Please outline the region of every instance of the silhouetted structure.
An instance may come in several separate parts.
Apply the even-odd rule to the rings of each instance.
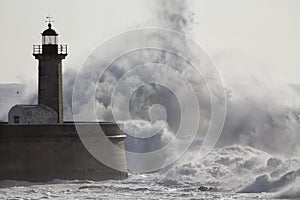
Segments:
[[[116,123],[102,122],[77,123],[73,122],[63,122],[62,66],[62,61],[67,55],[67,45],[58,45],[58,35],[49,22],[48,27],[42,34],[42,45],[33,45],[33,55],[39,61],[38,88],[38,105],[16,105],[10,109],[8,118],[10,123],[0,123],[0,180],[7,179],[33,181],[46,181],[56,179],[79,179],[96,180],[119,179],[127,178],[124,144],[125,135]],[[125,169],[121,171],[111,168],[102,163],[93,157],[85,147],[81,141],[82,137],[85,137],[96,143],[91,143],[93,148],[97,148],[98,126],[104,131],[106,138],[120,149],[120,151],[109,152],[109,158],[120,167],[117,169]],[[78,126],[86,135],[80,137],[77,132]]]

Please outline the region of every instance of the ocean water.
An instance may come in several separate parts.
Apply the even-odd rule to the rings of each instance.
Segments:
[[[221,137],[225,147],[215,148],[204,159],[198,160],[197,151],[187,152],[184,158],[169,168],[151,174],[129,174],[129,178],[125,180],[104,181],[100,182],[72,180],[54,180],[47,183],[35,183],[8,180],[0,181],[0,199],[235,199],[239,200],[248,199],[300,199],[300,158],[291,156],[291,154],[299,155],[299,131],[300,119],[299,104],[300,86],[292,86],[296,93],[289,88],[288,81],[283,84],[260,64],[253,61],[255,54],[251,56],[250,60],[236,54],[231,48],[220,49],[220,55],[216,55],[214,60],[221,70],[228,94],[228,104],[227,121]],[[161,27],[166,27],[187,34],[194,24],[194,16],[187,1],[177,0],[159,1],[153,9],[153,25]],[[71,111],[72,100],[79,101],[77,111],[85,120],[85,114],[90,113],[89,98],[85,99],[88,87],[99,82],[99,78],[93,69],[83,76],[86,84],[80,93],[80,99],[72,99],[73,78],[66,72],[64,76],[64,95],[65,111]],[[0,117],[2,121],[7,120],[7,113],[10,107],[17,103],[32,103],[36,96],[36,91],[26,95],[24,86],[12,84],[13,85],[0,85]],[[111,95],[112,83],[119,74],[130,61],[135,61],[135,55],[115,66],[109,75],[101,83],[103,90],[99,90],[98,94],[100,119],[110,120],[109,101]],[[147,51],[141,56],[137,54],[138,63],[147,63],[154,58],[155,62],[166,63],[172,63],[184,70],[187,66],[183,66],[180,58],[169,57],[164,53]],[[166,49],[172,48],[174,42],[180,46],[182,50],[191,51],[187,43],[176,43],[176,37],[169,36],[167,40],[162,41]],[[241,144],[245,143],[268,150],[269,153],[249,146],[237,145],[231,145],[234,143]],[[144,143],[139,146],[135,143],[132,147],[139,150],[144,150]],[[136,108],[144,108],[143,104],[148,102],[141,101],[141,105],[135,104]],[[152,150],[152,143],[157,145],[159,141],[150,142],[150,146],[147,150]],[[137,165],[136,161],[128,163],[130,167]],[[174,112],[169,116],[177,116],[178,113]],[[171,100],[163,99],[168,105]],[[98,64],[95,68],[106,65]],[[183,108],[189,108],[187,103]],[[201,97],[204,104],[206,99]],[[123,46],[116,46],[118,50]],[[105,49],[108,53],[111,49]],[[101,59],[103,54],[98,55]],[[161,78],[166,77],[163,73]],[[192,75],[190,80],[194,80]],[[97,82],[93,81],[94,77]]]
[[[240,194],[229,192],[201,192],[197,187],[197,185],[186,183],[180,183],[164,180],[157,180],[151,175],[130,175],[129,179],[125,181],[106,181],[102,182],[80,181],[56,181],[46,184],[33,184],[21,182],[2,182],[1,184],[11,185],[0,189],[1,199],[169,199],[173,198],[180,199],[263,199],[265,195],[256,193],[248,194]]]
[[[300,199],[300,159],[294,158],[285,159],[281,157],[276,157],[264,152],[248,146],[233,145],[221,148],[216,148],[206,157],[202,160],[197,160],[194,153],[187,154],[187,159],[173,166],[158,172],[146,174],[129,174],[129,178],[125,180],[116,180],[96,182],[87,180],[83,181],[75,180],[71,181],[63,180],[55,180],[45,183],[33,183],[21,181],[12,181],[8,180],[0,182],[0,199],[242,199]]]

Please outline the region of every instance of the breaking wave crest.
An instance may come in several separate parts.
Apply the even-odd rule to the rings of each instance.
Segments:
[[[300,190],[300,167],[299,169],[300,159],[284,158],[279,156],[275,156],[248,146],[234,145],[215,149],[202,160],[197,160],[192,152],[188,153],[187,160],[191,160],[188,162],[184,161],[183,164],[178,164],[174,168],[162,173],[165,179],[170,180],[175,180],[178,182],[190,182],[196,185],[203,185],[203,188],[218,191],[233,191],[241,193],[257,193],[266,192],[276,198],[300,198],[299,192]]]

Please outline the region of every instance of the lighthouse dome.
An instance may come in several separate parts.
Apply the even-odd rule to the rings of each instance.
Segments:
[[[50,36],[57,36],[58,35],[55,30],[50,27],[52,26],[51,23],[48,24],[48,29],[45,30],[42,34],[42,36],[47,36],[45,35]]]

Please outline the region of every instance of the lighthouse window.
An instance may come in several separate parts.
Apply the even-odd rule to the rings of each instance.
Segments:
[[[46,35],[47,36],[43,36],[42,39],[42,43],[47,45],[50,44],[57,44],[57,40],[56,36],[52,36]]]
[[[18,116],[14,116],[14,123],[19,124],[20,122],[20,117]]]

